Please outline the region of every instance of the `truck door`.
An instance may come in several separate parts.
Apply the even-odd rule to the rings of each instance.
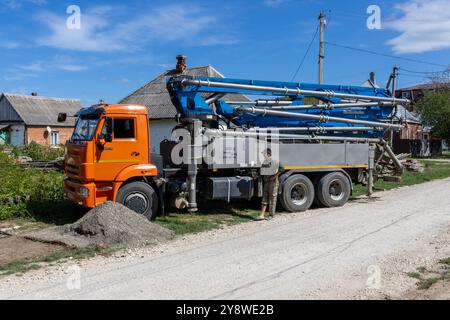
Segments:
[[[140,146],[137,128],[137,118],[125,115],[123,116],[116,115],[104,119],[102,130],[99,137],[100,141],[96,147],[94,164],[96,180],[101,181],[113,181],[119,172],[129,166],[142,163],[143,156]],[[107,137],[109,130],[109,140]]]

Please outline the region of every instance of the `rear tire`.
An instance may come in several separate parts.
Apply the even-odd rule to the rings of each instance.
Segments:
[[[305,211],[309,209],[314,200],[314,187],[312,183],[309,178],[303,175],[299,174],[295,174],[286,180],[283,185],[283,190],[280,196],[280,202],[284,209],[290,212],[298,212]]]
[[[149,220],[155,220],[158,210],[158,198],[157,194],[153,188],[149,184],[142,182],[138,181],[136,182],[132,182],[125,185],[120,188],[117,194],[116,202],[120,203],[139,214],[141,214]]]
[[[332,172],[323,176],[319,181],[316,187],[316,193],[318,201],[325,207],[337,207],[342,206],[348,201],[351,191],[351,186],[349,180],[343,173],[339,172]]]

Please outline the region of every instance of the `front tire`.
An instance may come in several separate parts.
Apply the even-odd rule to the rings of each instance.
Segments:
[[[155,220],[158,210],[158,198],[157,194],[153,188],[148,184],[144,182],[137,181],[126,184],[120,188],[117,194],[116,202],[120,203],[139,214],[141,214],[149,220]]]
[[[299,174],[295,174],[286,180],[283,185],[283,190],[280,196],[280,202],[284,209],[290,212],[298,212],[305,211],[309,209],[314,200],[314,187],[310,179],[303,175]]]

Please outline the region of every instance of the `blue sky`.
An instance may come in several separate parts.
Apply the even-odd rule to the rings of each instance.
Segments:
[[[45,96],[80,98],[85,106],[102,100],[116,102],[176,63],[175,56],[180,53],[188,55],[188,66],[211,65],[228,77],[290,81],[316,30],[320,9],[328,15],[325,41],[448,66],[450,59],[450,0],[414,0],[392,1],[385,0],[331,1],[296,0],[162,1],[155,0],[103,1],[0,0],[0,92],[14,92],[28,94],[35,91]],[[325,82],[339,84],[360,84],[367,79],[369,71],[375,71],[380,85],[384,85],[393,65],[412,71],[431,71],[444,69],[444,67],[394,59],[326,45],[325,54]],[[302,82],[317,82],[317,70],[318,40],[316,39],[296,79]],[[369,30],[366,25],[368,5],[377,4],[381,9],[381,30]],[[70,15],[65,12],[71,4],[81,8],[81,29],[67,29],[66,22]],[[422,74],[401,71],[399,82],[400,86],[424,82]]]

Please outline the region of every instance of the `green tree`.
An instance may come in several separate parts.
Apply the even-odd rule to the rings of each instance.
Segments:
[[[444,89],[439,89],[435,91],[425,92],[423,98],[419,101],[417,106],[420,113],[423,119],[425,125],[431,125],[433,134],[447,140],[450,140],[450,91],[448,88]]]

